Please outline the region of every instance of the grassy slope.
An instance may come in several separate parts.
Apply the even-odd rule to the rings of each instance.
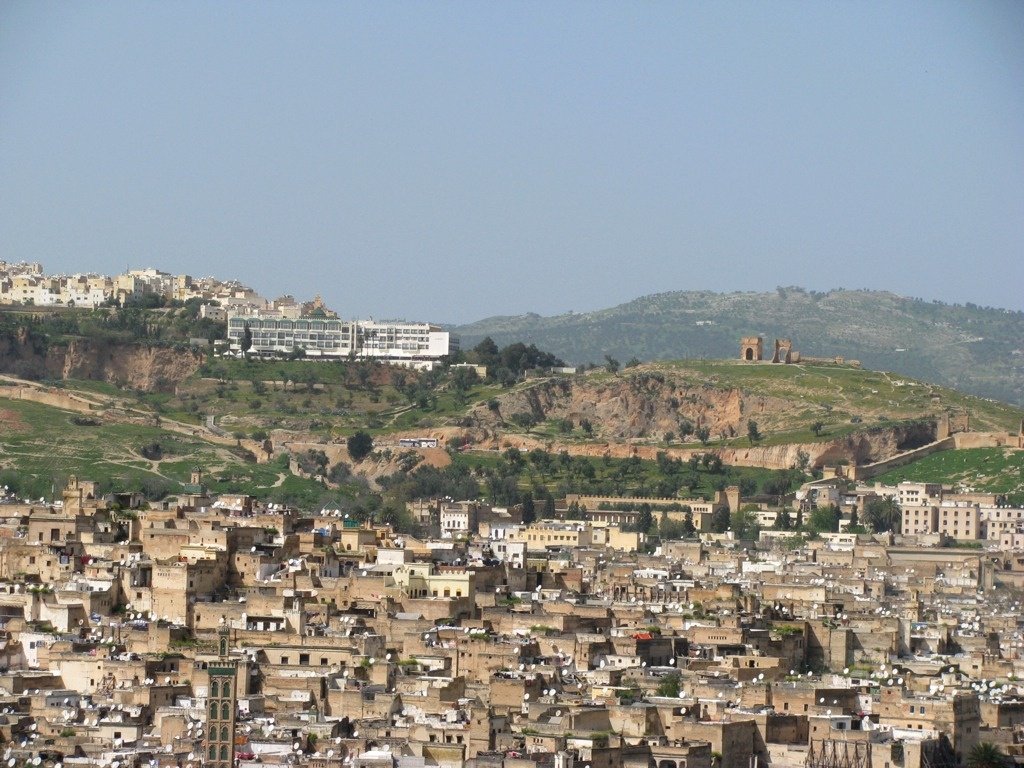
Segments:
[[[358,385],[337,365],[301,361],[260,365],[231,360],[220,372],[222,380],[195,377],[179,387],[179,395],[141,395],[98,382],[65,382],[64,387],[115,397],[137,409],[198,422],[201,415],[213,414],[224,429],[249,434],[258,429],[285,429],[334,439],[368,426],[375,434],[454,423],[470,408],[510,390],[476,384],[461,398],[442,385],[427,406],[412,404],[391,384]],[[175,490],[197,463],[205,467],[213,490],[245,492],[281,501],[286,493],[312,504],[328,493],[316,483],[291,476],[286,464],[255,465],[231,449],[141,423],[104,423],[99,426],[75,426],[72,414],[35,403],[0,399],[0,467],[15,467],[44,492],[73,472],[117,487],[167,487]],[[777,421],[761,423],[765,445],[824,440],[886,423],[931,416],[945,408],[968,409],[974,427],[980,430],[1015,429],[1023,412],[1005,405],[890,374],[831,365],[771,366],[725,361],[686,360],[619,371],[618,378],[654,371],[684,383],[726,389],[737,387],[748,394],[784,398],[792,405]],[[571,435],[561,435],[554,419],[529,430],[534,434],[586,442],[577,424]],[[158,441],[167,453],[160,462],[152,462],[139,455],[140,446]],[[299,383],[295,389],[258,391],[254,381],[269,382],[283,378]],[[584,381],[599,384],[613,376],[600,369],[589,374]],[[976,476],[964,480],[982,488],[1003,482]],[[538,480],[555,489],[562,478],[556,473]],[[739,447],[750,443],[743,434],[724,443]],[[810,431],[816,420],[825,423],[820,437]],[[313,375],[318,385],[310,390],[303,382]],[[488,462],[487,455],[470,459],[474,465]],[[930,471],[927,464],[902,470]],[[941,474],[948,468],[937,464],[934,471]],[[514,389],[532,387],[529,381]],[[341,489],[341,497],[353,489]]]
[[[875,480],[890,485],[906,480],[919,482],[948,483],[978,490],[999,493],[1024,492],[1024,451],[1010,451],[998,448],[985,448],[948,451],[933,455],[879,476]]]
[[[1005,404],[887,373],[833,365],[792,365],[748,364],[737,361],[708,361],[687,360],[650,364],[621,371],[614,375],[599,369],[587,375],[586,384],[596,386],[614,379],[659,372],[681,383],[725,389],[737,388],[746,394],[786,399],[789,403],[784,409],[758,418],[763,438],[758,445],[780,445],[828,440],[888,423],[930,418],[947,409],[966,410],[976,431],[1006,431],[1018,429],[1024,411]],[[532,434],[567,441],[586,442],[587,438],[578,428],[567,434],[560,434],[556,420],[550,420],[527,430]],[[714,434],[709,446],[747,447],[751,444],[745,433],[725,440]],[[815,435],[811,426],[820,421],[823,427],[820,435]],[[699,446],[692,436],[686,446]],[[662,436],[654,435],[651,442],[657,442]]]
[[[150,394],[141,396],[141,402],[173,418],[198,423],[200,414],[214,416],[218,425],[229,433],[239,432],[248,435],[260,430],[280,429],[314,435],[322,439],[336,439],[362,429],[378,434],[444,424],[463,414],[468,403],[485,400],[500,392],[500,387],[479,384],[472,387],[460,402],[455,392],[443,387],[435,390],[427,403],[412,402],[384,376],[360,382],[351,367],[332,362],[286,361],[259,363],[250,361],[224,360],[214,363],[215,377],[195,377],[179,385],[176,394]],[[278,382],[292,382],[285,390]]]
[[[690,373],[693,378],[721,387],[737,387],[750,394],[783,397],[806,405],[811,422],[820,419],[829,424],[860,416],[863,422],[912,419],[933,414],[946,409],[967,410],[971,415],[973,428],[980,431],[1017,429],[1024,411],[1000,402],[961,393],[951,389],[921,382],[900,375],[845,366],[805,364],[795,365],[744,364],[737,361],[682,361],[666,364],[672,369]],[[799,423],[794,427],[800,431],[810,425]]]
[[[144,424],[101,422],[97,427],[75,424],[76,414],[38,403],[0,398],[0,464],[7,482],[13,481],[22,489],[22,495],[49,496],[53,485],[60,487],[68,475],[74,474],[99,481],[103,487],[139,490],[177,492],[196,464],[204,468],[208,487],[217,492],[240,492],[275,500],[301,499],[310,504],[347,495],[348,489],[329,493],[315,482],[291,476],[284,462],[260,465],[246,461],[240,452]],[[144,458],[139,451],[141,447],[156,442],[162,446],[165,458],[155,461]]]
[[[132,405],[187,422],[197,423],[210,414],[226,432],[246,434],[277,429],[316,436],[325,440],[342,438],[360,428],[381,434],[457,423],[471,406],[538,383],[529,381],[508,391],[494,385],[474,385],[461,398],[444,384],[434,390],[428,404],[413,402],[389,383],[361,385],[339,364],[296,361],[259,364],[241,361],[218,363],[221,379],[195,377],[179,385],[177,395],[119,392],[109,384],[66,382],[67,388],[123,395]],[[830,439],[885,423],[932,417],[946,409],[969,411],[974,430],[1016,430],[1024,412],[1007,405],[887,373],[834,365],[753,365],[727,360],[709,361],[689,360],[653,364],[619,372],[619,379],[654,371],[686,385],[709,386],[725,390],[737,387],[745,393],[785,399],[789,404],[782,411],[759,417],[764,446]],[[588,439],[578,428],[564,436],[554,421],[533,426],[532,434],[582,442]],[[599,385],[613,376],[598,369],[585,376],[586,385]],[[750,443],[744,433],[723,443],[715,434],[711,444],[744,447]],[[297,382],[287,390],[274,387],[273,381]],[[815,421],[825,425],[820,436],[811,431]],[[306,383],[312,375],[317,383],[311,388]],[[505,429],[517,431],[510,422]]]

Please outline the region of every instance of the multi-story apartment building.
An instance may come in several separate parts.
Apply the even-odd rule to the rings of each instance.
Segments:
[[[447,355],[458,348],[457,337],[453,337],[450,333],[427,323],[380,322],[372,321],[360,321],[357,325],[359,356],[392,360],[436,359]]]
[[[980,508],[982,519],[982,537],[991,541],[1001,541],[1004,535],[1018,533],[1024,530],[1024,508],[1002,507],[994,507],[985,505]]]
[[[898,501],[901,507],[909,505],[924,505],[930,503],[938,503],[942,496],[942,484],[909,482],[904,481],[897,485]]]
[[[932,504],[903,504],[901,508],[902,523],[901,532],[905,535],[925,535],[935,533],[938,528],[938,507]]]
[[[974,540],[981,537],[981,517],[979,505],[945,501],[939,506],[938,517],[938,532],[953,539],[966,540]]]
[[[247,333],[251,342],[248,351],[261,356],[287,355],[298,349],[309,357],[340,359],[351,356],[358,358],[382,360],[417,367],[430,368],[434,362],[458,349],[458,337],[434,325],[424,323],[361,321],[345,321],[319,312],[294,318],[275,313],[228,313],[228,339],[231,351],[241,351]]]
[[[335,318],[317,317],[303,317],[295,319],[271,316],[228,314],[228,338],[231,348],[241,351],[247,331],[251,338],[250,352],[263,356],[287,355],[297,349],[312,357],[345,357],[355,352],[357,344],[355,324]]]

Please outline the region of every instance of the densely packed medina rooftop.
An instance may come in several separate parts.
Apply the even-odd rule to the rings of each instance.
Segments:
[[[428,535],[417,537],[331,509],[300,510],[239,495],[211,495],[199,469],[176,497],[147,504],[136,494],[99,494],[96,483],[73,477],[52,503],[6,497],[0,507],[0,599],[4,636],[0,694],[0,726],[7,765],[125,766],[434,766],[730,768],[749,766],[933,766],[965,764],[993,744],[1001,755],[1020,756],[1023,713],[1020,611],[1024,510],[1008,508],[995,496],[953,494],[942,486],[907,483],[894,487],[814,481],[792,496],[788,513],[812,515],[820,503],[845,515],[881,497],[900,501],[903,525],[880,534],[844,531],[808,537],[767,525],[756,540],[710,530],[719,507],[734,515],[747,507],[734,488],[701,509],[665,509],[690,521],[690,535],[675,539],[651,537],[635,527],[635,499],[607,499],[593,511],[576,499],[560,500],[551,519],[524,519],[523,507],[500,508],[472,500],[426,499],[410,506]],[[970,541],[947,538],[939,527],[905,534],[928,504],[936,521],[953,510],[976,537]]]

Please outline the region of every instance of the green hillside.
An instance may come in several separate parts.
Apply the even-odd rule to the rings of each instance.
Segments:
[[[394,446],[393,432],[440,430],[488,449],[506,438],[521,440],[530,461],[513,473],[498,451],[453,455],[453,468],[444,476],[426,474],[415,488],[431,493],[476,488],[506,502],[533,485],[547,492],[675,493],[686,480],[678,466],[649,461],[636,467],[626,454],[604,456],[607,446],[647,445],[647,460],[669,448],[743,449],[751,445],[748,422],[757,421],[761,448],[831,441],[853,434],[894,435],[885,451],[930,441],[935,417],[944,411],[967,412],[974,430],[1015,431],[1024,413],[1018,408],[896,375],[834,364],[754,365],[733,360],[682,360],[525,379],[509,386],[460,380],[465,371],[439,371],[420,375],[376,364],[210,360],[177,386],[174,393],[133,391],[106,382],[65,380],[37,386],[52,395],[76,393],[91,400],[93,411],[82,414],[14,397],[17,380],[0,381],[0,485],[12,485],[24,497],[49,496],[71,473],[97,480],[106,489],[141,490],[153,499],[178,490],[196,464],[203,468],[212,491],[245,493],[311,508],[325,503],[343,507],[365,495],[366,484],[341,470],[339,489],[294,475],[289,458],[304,466],[310,445],[320,443],[338,462],[345,436],[366,428],[385,446]],[[882,479],[936,479],[1004,492],[1020,488],[1020,457],[999,452],[940,454]],[[760,469],[719,468],[706,477],[693,475],[698,491],[729,480],[753,488],[789,486],[800,478]],[[258,465],[238,440],[269,437],[278,453],[272,462]],[[294,440],[307,446],[290,458],[285,446]],[[710,429],[702,439],[694,428],[700,424]]]
[[[1024,451],[1015,451],[999,448],[982,448],[941,452],[878,476],[875,480],[889,485],[906,481],[954,484],[964,489],[1016,495],[1017,503],[1024,503]]]
[[[642,364],[612,373],[602,367],[576,377],[539,379],[500,393],[489,406],[476,405],[471,423],[508,434],[517,433],[556,440],[563,444],[630,441],[669,446],[698,446],[694,425],[704,424],[711,433],[702,443],[711,447],[744,447],[752,445],[748,432],[748,419],[756,421],[761,435],[756,444],[768,446],[827,441],[851,434],[916,423],[929,426],[904,438],[916,445],[931,439],[931,426],[942,413],[967,414],[972,430],[984,432],[1014,432],[1019,428],[1024,411],[1013,406],[893,374],[834,364],[754,364],[731,360],[688,360]]]
[[[328,503],[347,494],[346,488],[328,492],[321,484],[295,476],[289,471],[287,457],[269,464],[258,464],[241,449],[215,444],[164,429],[151,423],[125,423],[77,413],[34,402],[5,398],[0,388],[0,486],[7,485],[26,498],[50,497],[53,488],[61,488],[71,474],[98,481],[105,492],[112,489],[140,491],[151,499],[180,492],[182,482],[187,482],[194,466],[200,466],[205,474],[204,483],[214,491],[247,493],[264,499],[308,504]]]
[[[598,311],[545,317],[533,314],[490,318],[452,329],[461,334],[464,350],[490,335],[500,345],[515,339],[534,344],[574,363],[602,362],[607,353],[623,362],[635,357],[641,360],[668,360],[686,358],[731,358],[737,356],[741,336],[763,334],[769,347],[775,337],[790,338],[804,356],[841,357],[860,360],[866,368],[891,371],[1020,406],[1024,405],[1024,312],[929,302],[876,291],[835,291],[819,293],[796,288],[781,288],[771,292],[755,293],[670,292],[643,297],[622,305]]]

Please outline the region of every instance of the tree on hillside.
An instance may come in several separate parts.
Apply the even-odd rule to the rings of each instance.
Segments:
[[[682,526],[683,536],[687,538],[691,537],[696,533],[696,529],[693,518],[692,510],[688,505],[684,507],[684,516]]]
[[[773,527],[774,529],[782,531],[789,531],[792,527],[792,521],[788,509],[783,508],[777,513]]]
[[[747,424],[747,430],[748,438],[752,444],[761,440],[762,436],[759,430],[757,422],[751,418]]]
[[[712,515],[711,525],[713,533],[725,533],[729,528],[731,520],[728,508],[724,507],[719,507]]]
[[[570,520],[576,520],[583,521],[587,519],[586,513],[587,509],[585,505],[581,505],[578,501],[574,501],[569,504],[565,515],[565,519]]]
[[[797,457],[794,468],[798,469],[802,473],[807,473],[810,463],[810,457],[808,453],[802,449],[797,451]]]
[[[347,439],[347,445],[348,453],[353,460],[358,462],[367,457],[371,452],[373,448],[373,437],[364,431],[358,431]]]
[[[968,768],[1005,768],[1009,763],[1008,759],[998,746],[990,742],[979,742],[969,752],[967,758],[967,764]]]
[[[820,436],[824,428],[824,424],[821,420],[816,420],[811,426],[812,433],[816,436]]]
[[[652,508],[649,503],[642,503],[639,508],[636,526],[639,532],[646,533],[650,530],[654,522]]]
[[[620,362],[616,359],[607,354],[605,356],[606,365],[605,366],[606,370],[610,373],[617,373],[620,367]]]
[[[534,501],[531,494],[529,494],[523,499],[522,506],[522,519],[523,523],[528,524],[533,522],[535,518],[535,508]]]
[[[701,462],[704,468],[711,474],[720,474],[723,470],[723,463],[721,457],[716,454],[708,453],[703,456]]]
[[[540,448],[535,448],[529,452],[528,457],[530,462],[541,475],[545,476],[552,471],[553,460],[550,454],[546,451]]]
[[[744,509],[739,509],[731,514],[730,519],[731,527],[736,537],[742,539],[755,537],[757,533],[757,520],[755,515],[751,511]]]
[[[695,429],[695,434],[702,445],[707,445],[710,440],[710,430],[707,426],[702,426]]]
[[[486,337],[465,355],[467,361],[487,367],[487,379],[501,383],[504,386],[512,386],[528,369],[546,369],[564,365],[564,361],[552,354],[538,349],[535,344],[527,345],[521,342],[516,342],[500,349],[491,337]]]
[[[679,672],[672,672],[661,679],[655,693],[659,696],[672,697],[679,697],[681,677]]]
[[[543,514],[545,519],[553,518],[555,514],[555,503],[554,498],[550,491],[546,491],[544,499],[544,503]]]
[[[812,510],[807,522],[807,527],[811,530],[818,533],[829,532],[837,532],[838,530],[841,514],[837,506],[831,505],[827,507],[819,507]]]
[[[483,365],[490,366],[495,364],[499,357],[499,348],[492,338],[487,336],[471,350],[476,356],[479,363]]]
[[[898,503],[893,496],[886,496],[882,498],[875,498],[868,500],[864,506],[864,521],[876,532],[899,531],[901,520],[901,511]]]
[[[503,452],[503,457],[511,466],[514,470],[518,471],[524,464],[524,460],[521,452],[516,446],[511,446]]]

